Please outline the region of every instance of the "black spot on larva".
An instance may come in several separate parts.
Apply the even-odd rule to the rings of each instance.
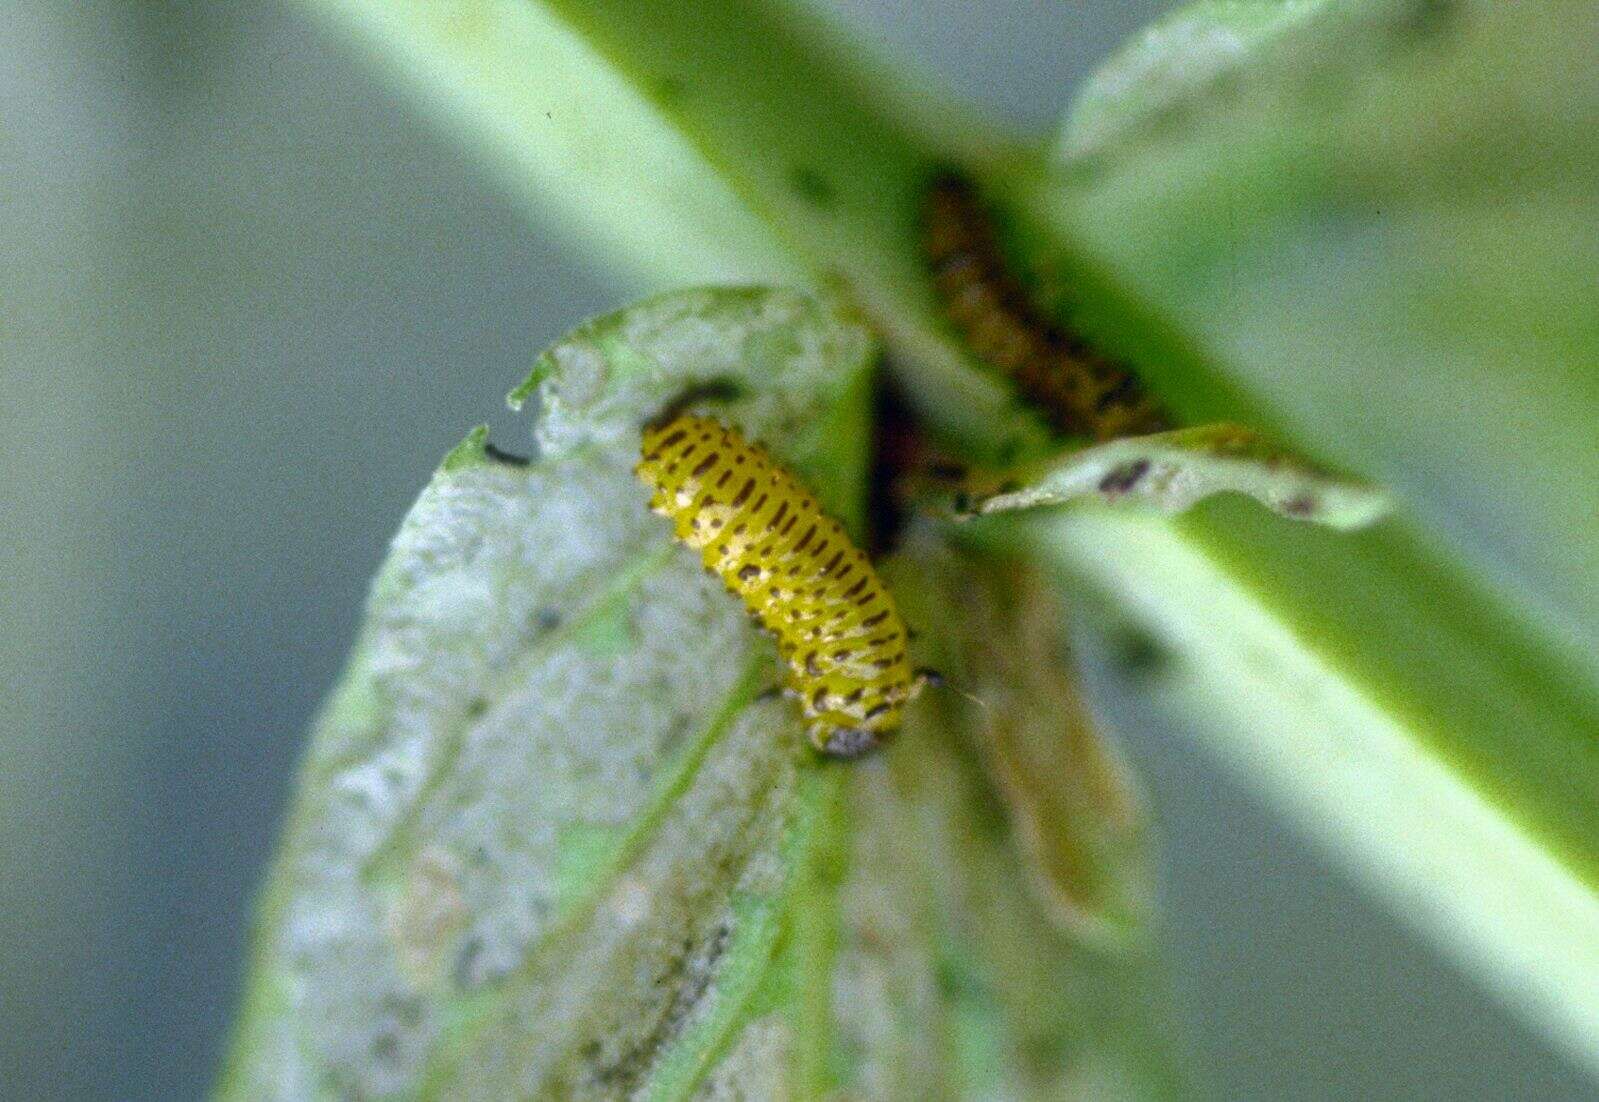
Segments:
[[[1289,516],[1303,518],[1315,514],[1319,507],[1319,500],[1311,494],[1301,494],[1284,501],[1281,507],[1283,512]]]
[[[886,620],[889,615],[889,611],[885,609],[861,621],[861,627],[869,629],[876,626]],[[893,638],[890,635],[884,639]]]
[[[753,564],[746,564],[740,568],[737,573],[737,577],[742,581],[750,581],[760,576],[761,571],[759,567]]]
[[[1108,472],[1098,484],[1098,492],[1109,495],[1120,495],[1131,491],[1140,483],[1150,469],[1150,462],[1146,459],[1139,459],[1131,463],[1120,465]]]
[[[712,468],[720,458],[720,453],[712,450],[690,473],[691,477],[698,478],[702,476]]]

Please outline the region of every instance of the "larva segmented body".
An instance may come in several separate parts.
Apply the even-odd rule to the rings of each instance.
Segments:
[[[1011,379],[1027,399],[1039,407],[1059,430],[1103,440],[1159,431],[1167,427],[1160,411],[1129,371],[1098,353],[1041,314],[1006,265],[976,191],[965,178],[947,172],[935,178],[927,195],[924,217],[925,246],[936,293],[945,312],[975,356]]]
[[[907,632],[893,600],[863,551],[854,546],[841,525],[824,513],[812,493],[762,449],[713,419],[685,414],[645,430],[637,476],[654,490],[650,508],[674,521],[677,538],[701,552],[703,562],[777,639],[780,654],[788,666],[788,686],[801,699],[812,742],[826,754],[852,758],[869,750],[900,725],[904,704],[922,688],[906,657]]]

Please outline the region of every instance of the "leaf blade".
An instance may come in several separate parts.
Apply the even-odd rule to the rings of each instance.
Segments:
[[[1094,499],[1110,503],[1130,501],[1167,514],[1184,512],[1211,495],[1231,493],[1249,496],[1280,515],[1347,531],[1367,526],[1387,513],[1391,505],[1378,488],[1320,469],[1243,426],[1222,423],[1121,439],[1072,452],[1036,471],[1028,471],[1021,486],[976,499],[972,512],[985,515]]]
[[[862,469],[836,466],[834,437],[863,438],[863,379],[874,358],[869,334],[831,308],[793,293],[729,290],[672,295],[584,326],[555,349],[542,398],[538,458],[523,467],[494,460],[480,431],[449,456],[405,523],[379,579],[349,670],[313,740],[298,801],[262,912],[248,1000],[224,1081],[224,1097],[303,1097],[325,1092],[499,1097],[584,1083],[646,1083],[663,1051],[718,1044],[718,1031],[691,1028],[703,1018],[735,1022],[770,955],[795,868],[805,860],[816,816],[803,777],[817,765],[788,702],[755,699],[773,664],[741,610],[643,505],[647,492],[633,477],[640,421],[694,382],[733,377],[747,386],[725,413],[801,464],[823,460],[833,496],[859,498]]]

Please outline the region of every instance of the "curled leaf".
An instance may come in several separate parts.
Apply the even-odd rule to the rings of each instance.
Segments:
[[[1144,810],[1126,765],[1102,732],[1077,689],[1078,667],[1063,621],[1062,602],[1041,570],[1018,557],[940,547],[923,533],[899,552],[888,567],[911,617],[938,629],[929,635],[928,658],[936,662],[946,683],[944,716],[975,756],[1007,817],[1030,892],[1056,925],[1073,938],[1101,948],[1128,948],[1142,938],[1151,905],[1152,883]]]
[[[1210,495],[1228,492],[1246,494],[1283,516],[1340,529],[1361,528],[1386,515],[1391,505],[1383,491],[1361,481],[1327,472],[1243,426],[1221,423],[1117,440],[1073,452],[1016,488],[984,497],[973,503],[972,512],[986,514],[1094,499],[1110,502],[1135,501],[1166,513],[1183,512]]]

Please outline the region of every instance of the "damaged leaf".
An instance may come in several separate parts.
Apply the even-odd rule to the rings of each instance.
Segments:
[[[1163,1058],[1153,1044],[1126,1048],[1127,1021],[1145,1021],[1144,962],[1085,955],[1040,905],[1005,819],[991,820],[969,742],[943,775],[950,724],[914,715],[893,757],[919,781],[894,780],[886,759],[857,772],[811,750],[795,703],[767,691],[780,681],[774,646],[647,505],[634,473],[641,424],[687,393],[792,464],[838,516],[860,529],[871,339],[846,313],[798,293],[723,289],[670,295],[585,325],[545,354],[514,402],[537,397],[536,455],[509,462],[478,429],[448,456],[404,522],[376,582],[351,662],[314,734],[295,807],[260,912],[245,1004],[220,1093],[225,1099],[817,1097],[844,1084],[875,1098],[915,1097],[895,1063],[905,1044],[941,1055],[905,1073],[943,1096],[983,1083],[993,1069],[1023,1097],[1058,1098],[1054,1085],[1095,1074],[1140,1083]],[[936,837],[939,850],[902,863],[894,852]],[[896,940],[903,922],[920,930],[917,941]]]
[[[831,780],[815,768],[791,703],[759,696],[776,675],[769,644],[651,513],[633,473],[640,423],[691,385],[718,381],[742,391],[719,411],[805,470],[848,516],[862,486],[863,384],[873,348],[865,330],[806,296],[753,290],[675,294],[584,326],[542,358],[536,460],[523,467],[495,460],[478,431],[447,459],[406,520],[378,577],[352,661],[313,737],[296,807],[262,908],[246,1012],[235,1040],[225,1097],[615,1096],[643,1083],[668,1052],[714,1053],[755,992]]]
[[[1165,513],[1180,513],[1215,493],[1240,493],[1253,498],[1278,514],[1339,529],[1361,528],[1383,517],[1390,505],[1382,490],[1356,479],[1335,475],[1266,440],[1262,435],[1242,426],[1222,423],[1122,439],[1073,452],[1017,488],[978,499],[971,512],[985,514],[1063,504],[1082,499],[1135,502]]]

